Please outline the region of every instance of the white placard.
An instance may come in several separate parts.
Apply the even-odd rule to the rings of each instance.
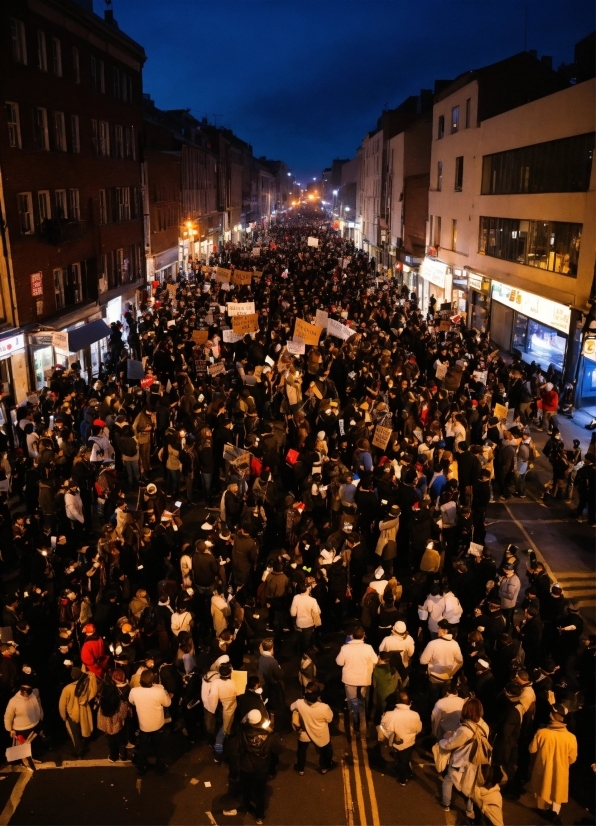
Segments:
[[[228,302],[226,306],[227,315],[231,317],[235,316],[253,314],[255,313],[255,303],[253,302],[234,303]]]
[[[327,329],[328,319],[328,312],[323,310],[316,310],[316,317],[315,324],[323,328],[323,329]]]
[[[234,343],[240,340],[242,340],[243,336],[234,332],[230,329],[223,329],[223,341],[226,343]]]
[[[349,339],[355,332],[355,331],[333,319],[328,319],[327,328],[327,333],[343,340]]]
[[[307,245],[311,247],[317,248],[319,245],[319,239],[311,236],[309,236],[307,240]]]
[[[275,363],[274,361],[270,356],[266,356],[265,359],[266,364],[267,364],[272,367],[276,364]]]
[[[302,340],[298,338],[287,342],[286,347],[287,351],[295,355],[301,355],[305,354],[305,344]]]
[[[469,546],[469,553],[474,556],[478,557],[482,556],[483,549],[483,545],[477,543],[471,542]]]
[[[447,373],[448,369],[448,365],[443,363],[439,363],[436,368],[435,375],[438,380],[444,379]]]
[[[259,256],[261,252],[261,248],[259,247],[254,247],[252,250],[252,256]]]

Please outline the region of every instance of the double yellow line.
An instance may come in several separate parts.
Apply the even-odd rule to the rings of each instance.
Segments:
[[[366,826],[370,824],[374,826],[380,826],[380,822],[377,799],[368,757],[367,745],[366,724],[362,713],[360,719],[360,729],[358,733],[353,733],[351,737],[351,748],[358,815],[359,826]],[[344,758],[342,762],[342,771],[344,790],[344,798],[347,826],[354,826],[354,810],[349,767]],[[368,790],[368,800],[365,799],[365,783]],[[370,809],[371,817],[369,818],[367,812],[367,802]]]

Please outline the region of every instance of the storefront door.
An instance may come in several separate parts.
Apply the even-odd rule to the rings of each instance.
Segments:
[[[506,351],[510,350],[513,328],[513,319],[514,313],[512,309],[498,302],[493,300],[491,313],[490,334],[491,339],[502,349]]]

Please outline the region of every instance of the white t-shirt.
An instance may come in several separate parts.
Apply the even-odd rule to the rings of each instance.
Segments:
[[[136,707],[141,731],[148,732],[153,732],[159,730],[165,723],[164,708],[171,706],[171,699],[162,685],[154,685],[150,687],[139,686],[132,689],[129,695],[129,702]]]

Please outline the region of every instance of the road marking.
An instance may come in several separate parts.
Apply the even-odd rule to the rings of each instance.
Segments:
[[[346,815],[346,822],[347,826],[354,826],[354,811],[349,772],[349,767],[343,757],[341,760],[341,766],[343,782],[344,798],[344,803]]]
[[[360,826],[366,826],[367,822],[362,782],[360,774],[360,761],[358,753],[357,737],[352,735],[351,743],[356,791],[356,796],[358,805]]]
[[[206,814],[209,821],[212,825],[213,826],[218,826],[218,825],[213,815],[210,811],[206,811],[205,814]]]
[[[33,776],[34,772],[30,771],[26,771],[21,773],[13,789],[9,799],[4,808],[0,814],[0,826],[7,826],[15,812],[22,798],[27,785]]]
[[[366,724],[363,716],[360,717],[360,738],[362,747],[364,767],[369,793],[372,815],[372,822],[373,826],[380,826],[380,821],[377,800],[371,771],[368,756],[366,729]]]

